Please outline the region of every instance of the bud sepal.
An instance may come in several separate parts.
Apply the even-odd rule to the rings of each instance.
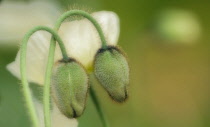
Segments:
[[[78,117],[82,115],[84,111],[86,103],[88,90],[89,86],[88,81],[88,76],[84,68],[75,60],[70,58],[69,60],[63,60],[59,61],[55,64],[54,69],[52,76],[52,94],[56,104],[61,112],[67,117],[69,118],[73,118]]]
[[[128,95],[128,90],[129,78],[129,66],[126,58],[123,52],[119,48],[112,46],[108,46],[108,47],[104,49],[104,48],[99,49],[95,57],[94,68],[94,72],[96,77],[100,83],[114,100],[118,102],[123,102],[127,99]]]

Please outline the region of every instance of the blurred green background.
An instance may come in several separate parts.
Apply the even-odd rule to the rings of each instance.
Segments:
[[[62,6],[65,10],[73,6],[90,9],[94,11],[107,10],[116,12],[119,16],[121,25],[121,31],[118,45],[119,44],[124,50],[127,53],[131,70],[130,86],[129,93],[130,93],[128,101],[123,104],[118,104],[112,101],[100,86],[96,84],[97,94],[111,127],[210,127],[210,77],[210,20],[210,0],[117,0],[52,0],[52,2],[56,2]],[[6,46],[0,45],[0,127],[29,127],[30,123],[23,101],[20,85],[20,81],[9,73],[4,66],[13,61],[19,48],[18,45],[14,46]],[[79,127],[102,127],[99,117],[90,98],[89,98],[86,110],[83,116],[79,118]],[[174,22],[177,18],[184,22],[184,25],[181,27]],[[189,27],[184,26],[189,25]]]

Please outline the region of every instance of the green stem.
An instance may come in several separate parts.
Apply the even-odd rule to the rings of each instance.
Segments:
[[[108,124],[106,123],[108,123],[106,119],[105,118],[104,114],[101,108],[100,104],[94,91],[92,87],[90,87],[90,95],[93,101],[96,108],[101,119],[102,123],[104,127],[108,127]]]
[[[55,49],[55,41],[52,37],[51,39],[51,44],[50,46],[48,60],[46,73],[45,78],[44,93],[43,103],[44,105],[44,113],[45,123],[45,127],[51,127],[50,114],[50,82],[52,71],[54,59]],[[55,31],[58,31],[63,21],[67,19],[67,18],[71,16],[78,15],[82,16],[88,19],[95,27],[99,34],[102,44],[102,48],[107,48],[107,44],[102,29],[99,24],[89,13],[79,10],[71,10],[66,12],[62,15],[61,16],[57,21],[55,25]]]
[[[20,67],[21,79],[23,87],[23,91],[26,102],[26,104],[28,108],[30,117],[31,117],[32,123],[34,127],[39,127],[39,121],[37,117],[35,107],[34,107],[32,98],[29,86],[27,81],[26,66],[26,59],[27,45],[28,41],[32,34],[40,30],[43,30],[48,32],[52,34],[53,36],[57,41],[58,42],[62,52],[64,59],[68,58],[65,48],[61,39],[55,31],[47,27],[43,26],[39,26],[37,27],[36,27],[31,30],[25,35],[23,39],[22,44],[20,51]]]
[[[86,18],[93,24],[97,31],[100,37],[102,44],[102,48],[106,48],[107,46],[106,40],[102,29],[98,22],[88,13],[84,11],[80,10],[72,10],[70,11],[65,12],[62,16],[61,14],[61,17],[57,20],[56,29],[58,30],[63,21],[67,19],[68,17],[76,15],[82,16]]]

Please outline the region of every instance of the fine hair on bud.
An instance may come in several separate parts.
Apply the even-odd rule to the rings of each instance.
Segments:
[[[88,78],[87,74],[85,70],[76,60],[69,58],[69,60],[65,61],[63,60],[59,61],[54,65],[52,77],[52,95],[55,102],[60,111],[67,117],[69,118],[73,118],[81,116],[84,111],[86,103],[87,97],[88,87],[89,89],[88,82]]]
[[[110,46],[105,49],[102,48],[98,50],[98,51],[95,57],[94,68],[94,73],[96,77],[100,83],[105,89],[108,93],[113,99],[114,100],[118,102],[123,102],[127,99],[128,95],[128,91],[129,77],[129,68],[127,60],[122,51],[118,47]]]

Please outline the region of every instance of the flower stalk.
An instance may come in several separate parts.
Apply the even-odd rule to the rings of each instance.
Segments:
[[[26,57],[27,47],[27,43],[30,37],[36,32],[40,30],[46,31],[52,34],[54,39],[59,43],[60,48],[62,52],[63,58],[64,60],[68,58],[65,47],[64,46],[63,42],[59,36],[55,31],[50,28],[43,26],[37,26],[31,30],[25,35],[23,40],[22,43],[20,51],[20,67],[21,79],[23,87],[23,93],[25,98],[26,104],[28,108],[29,114],[31,118],[33,126],[35,127],[39,127],[39,121],[37,117],[35,107],[34,107],[32,98],[31,94],[27,80],[26,69]]]
[[[44,107],[44,111],[45,127],[51,127],[51,123],[50,102],[50,88],[52,71],[54,63],[54,59],[56,42],[57,41],[60,47],[64,61],[66,61],[70,58],[68,56],[64,45],[63,42],[57,33],[63,21],[67,19],[69,17],[74,15],[78,15],[82,16],[86,18],[93,24],[97,31],[100,37],[102,43],[101,48],[106,49],[107,47],[107,43],[105,37],[101,28],[97,21],[89,14],[83,11],[79,10],[73,10],[65,13],[58,19],[54,28],[54,30],[50,28],[43,26],[38,26],[29,31],[24,37],[21,48],[20,53],[20,66],[21,80],[22,82],[24,95],[29,112],[30,118],[31,116],[32,123],[34,127],[39,127],[39,122],[38,118],[36,114],[36,111],[34,107],[32,98],[27,79],[26,70],[26,61],[27,43],[30,37],[36,32],[40,30],[46,31],[52,34],[53,35],[50,42],[49,54],[48,57],[47,66],[45,74],[44,91],[43,101]],[[103,114],[103,113],[99,105],[99,103],[92,88],[91,89],[91,96],[98,112],[104,126],[104,127],[108,126]]]
[[[45,75],[44,95],[43,99],[44,109],[45,127],[51,127],[50,112],[50,83],[52,71],[54,59],[55,49],[55,40],[52,36],[49,51],[48,61],[47,63],[47,67]],[[63,22],[64,21],[71,16],[77,15],[82,16],[86,18],[93,24],[97,31],[100,37],[102,45],[102,48],[105,49],[107,48],[107,43],[103,32],[102,29],[99,24],[89,13],[79,10],[71,10],[66,12],[62,15],[60,17],[57,21],[54,28],[55,31],[58,31],[60,27]],[[106,127],[106,125],[104,126]],[[103,122],[103,119],[102,120]]]
[[[108,123],[102,110],[99,102],[95,93],[94,89],[91,87],[90,88],[90,95],[95,106],[97,111],[98,111],[98,113],[104,127],[109,127]]]

